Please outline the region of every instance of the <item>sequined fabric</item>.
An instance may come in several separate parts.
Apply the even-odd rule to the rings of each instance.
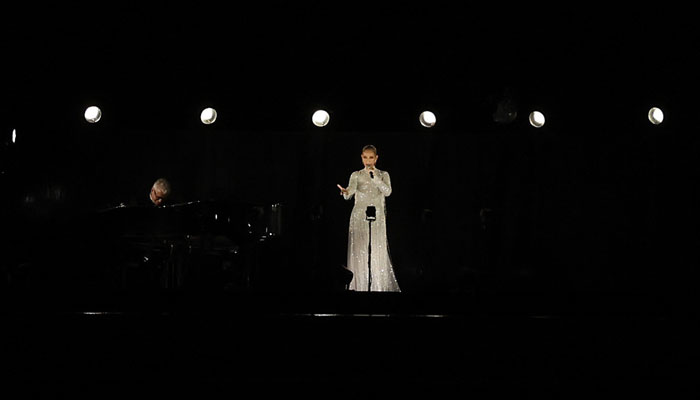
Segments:
[[[347,267],[353,274],[353,278],[350,284],[350,290],[361,291],[384,291],[399,292],[400,288],[396,279],[391,262],[386,233],[385,200],[392,192],[390,173],[376,169],[372,180],[368,171],[364,169],[352,173],[347,187],[348,193],[342,196],[349,201],[354,195],[355,203],[350,218],[349,225]],[[374,206],[376,210],[376,220],[371,222],[371,264],[368,263],[368,245],[370,233],[370,224],[367,218],[366,211],[368,206]],[[371,268],[371,286],[369,286],[370,275]]]

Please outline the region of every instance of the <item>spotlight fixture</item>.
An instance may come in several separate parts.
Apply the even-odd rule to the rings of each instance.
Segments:
[[[421,125],[428,128],[433,127],[436,123],[436,117],[434,113],[430,111],[425,111],[420,114],[419,119]]]
[[[217,115],[216,110],[210,107],[208,107],[203,110],[201,114],[199,114],[199,118],[202,122],[205,125],[209,125],[213,124],[216,120]]]
[[[516,106],[512,100],[508,99],[503,100],[498,102],[495,110],[492,115],[494,122],[501,124],[507,124],[513,122],[517,116],[517,110]]]
[[[13,129],[12,133],[12,137],[11,139],[12,143],[16,143],[16,139],[17,135],[16,129]]]
[[[543,114],[538,111],[534,111],[530,113],[529,117],[529,121],[532,126],[536,128],[538,128],[542,127],[545,123],[545,118]]]
[[[509,87],[503,87],[500,93],[493,93],[490,97],[490,103],[493,108],[492,119],[498,124],[508,124],[513,122],[517,118],[518,112],[518,103],[513,89]]]
[[[200,118],[203,124],[208,125],[209,125],[215,122],[217,118],[217,113],[215,109],[210,107],[208,107],[203,110],[200,115]]]
[[[312,117],[312,121],[314,125],[318,127],[322,127],[326,126],[329,122],[330,117],[328,113],[324,110],[318,110],[313,113]]]
[[[85,120],[89,123],[94,123],[99,122],[102,116],[102,113],[100,108],[96,106],[91,106],[87,108],[86,109],[84,115]]]
[[[648,118],[651,123],[655,125],[661,124],[663,122],[664,116],[664,115],[661,109],[656,107],[652,107],[649,111],[648,114]]]

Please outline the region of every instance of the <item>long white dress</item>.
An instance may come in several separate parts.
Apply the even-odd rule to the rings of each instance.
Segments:
[[[389,172],[374,169],[373,173],[375,178],[371,179],[368,170],[364,169],[351,173],[347,191],[343,196],[346,200],[350,200],[354,195],[355,203],[350,217],[349,226],[347,264],[348,269],[354,274],[349,286],[349,290],[364,291],[401,292],[393,270],[388,246],[386,229],[385,198],[391,194],[392,190]],[[367,206],[374,206],[376,210],[376,220],[371,222],[371,264],[368,266],[368,244],[370,232],[369,222],[366,217]],[[370,279],[371,272],[371,286],[369,286]]]

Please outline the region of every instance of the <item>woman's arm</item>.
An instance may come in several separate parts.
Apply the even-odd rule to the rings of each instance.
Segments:
[[[345,200],[348,200],[352,198],[355,193],[357,189],[357,173],[353,172],[350,177],[347,189],[342,194]]]
[[[391,182],[389,173],[385,171],[380,171],[380,173],[376,174],[374,179],[372,180],[385,197],[391,196],[392,191]]]

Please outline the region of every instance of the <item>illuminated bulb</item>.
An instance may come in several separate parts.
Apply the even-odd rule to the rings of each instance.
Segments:
[[[656,107],[652,107],[649,111],[648,114],[648,118],[652,124],[657,125],[663,122],[664,116],[662,110]]]
[[[202,122],[203,123],[207,125],[214,123],[217,117],[217,113],[215,109],[211,108],[205,108],[201,113],[200,118]]]
[[[534,111],[530,113],[529,117],[529,121],[532,126],[537,128],[542,127],[545,123],[545,118],[543,114],[538,111]]]
[[[16,143],[16,129],[13,129],[12,134],[12,143]]]
[[[84,116],[87,122],[91,123],[95,123],[99,121],[101,119],[102,113],[99,107],[95,106],[89,106],[85,111]]]
[[[435,125],[436,121],[436,117],[434,113],[430,111],[425,111],[420,114],[419,119],[420,122],[422,126],[430,128],[431,127]]]
[[[318,127],[322,127],[326,126],[329,122],[330,117],[328,113],[326,111],[322,110],[316,110],[312,116],[312,121],[314,125]]]

